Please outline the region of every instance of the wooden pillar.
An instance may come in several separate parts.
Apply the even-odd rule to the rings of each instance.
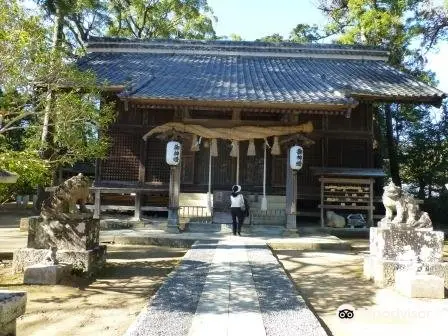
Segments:
[[[135,193],[135,202],[134,217],[133,219],[137,221],[139,221],[141,217],[141,192],[137,191]]]
[[[324,181],[323,176],[321,176],[320,181],[321,181],[320,192],[320,215],[321,227],[323,227],[325,226],[324,213],[324,191],[325,185]]]
[[[94,212],[93,217],[94,219],[98,219],[100,218],[101,200],[101,195],[100,190],[96,189],[95,192],[94,208]]]
[[[373,226],[373,200],[374,196],[373,189],[373,185],[374,179],[372,178],[370,178],[369,189],[369,201],[368,220],[368,227],[369,227]]]
[[[139,166],[138,177],[138,182],[141,186],[145,183],[146,173],[146,169],[147,147],[147,141],[142,141],[140,144]],[[140,220],[141,214],[142,192],[140,192],[136,191],[135,196],[134,216],[134,220]]]
[[[100,159],[96,159],[95,162],[95,184],[96,184],[100,183],[101,179],[101,161]]]
[[[180,166],[170,166],[170,174],[169,195],[168,218],[168,224],[166,230],[168,232],[179,233],[179,202],[180,184],[181,170]]]
[[[297,207],[296,203],[297,201],[297,171],[291,169],[289,162],[290,162],[290,152],[288,147],[287,151],[286,180],[286,226],[287,230],[297,230],[297,225],[296,219]]]

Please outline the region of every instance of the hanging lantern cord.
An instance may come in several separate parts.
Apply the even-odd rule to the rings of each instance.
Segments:
[[[265,139],[264,148],[264,157],[263,176],[263,196],[261,204],[261,210],[266,212],[267,208],[266,187],[266,173],[267,153],[267,147],[269,146],[267,140],[268,139]]]
[[[208,185],[207,204],[208,210],[210,213],[211,215],[212,211],[212,203],[211,190],[212,172],[212,148],[210,145],[209,150],[209,162],[208,181]]]

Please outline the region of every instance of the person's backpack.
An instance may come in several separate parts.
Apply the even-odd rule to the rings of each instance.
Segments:
[[[249,217],[250,213],[250,207],[249,203],[245,197],[243,196],[245,206],[244,215],[245,217]]]

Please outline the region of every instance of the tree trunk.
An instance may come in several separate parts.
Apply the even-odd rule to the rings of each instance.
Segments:
[[[385,105],[386,132],[388,151],[389,158],[390,172],[392,180],[396,186],[401,186],[401,181],[399,173],[399,166],[396,148],[394,139],[393,134],[392,119],[391,108],[389,104]]]
[[[40,157],[43,159],[48,159],[51,157],[52,153],[53,135],[51,129],[51,113],[53,98],[53,93],[51,88],[48,88],[48,93],[47,93],[41,140],[41,146]],[[64,15],[57,2],[56,3],[55,21],[53,29],[52,44],[52,52],[54,53],[59,50],[62,44],[63,32],[63,23]],[[37,200],[34,206],[34,210],[39,213],[41,209],[43,202],[49,197],[49,193],[45,191],[45,187],[41,186],[38,186],[37,191]],[[51,174],[55,174],[54,170]],[[54,177],[53,179],[53,185],[54,183]]]

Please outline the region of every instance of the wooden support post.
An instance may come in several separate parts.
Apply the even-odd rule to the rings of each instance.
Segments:
[[[320,188],[321,196],[320,200],[321,199],[320,205],[321,205],[320,211],[320,215],[321,227],[323,227],[325,226],[324,213],[324,182],[322,176],[321,177],[321,186]]]
[[[141,216],[141,196],[142,196],[140,192],[136,191],[135,194],[135,201],[134,212],[134,216],[133,220],[138,221],[140,220]]]
[[[95,162],[95,184],[96,184],[100,183],[101,179],[101,161],[100,159],[96,159]]]
[[[374,182],[373,178],[370,178],[369,189],[369,207],[370,207],[368,211],[368,224],[367,222],[368,227],[372,227],[373,225],[373,208],[374,210],[373,204],[373,200],[374,196],[373,191],[373,182]]]
[[[100,218],[101,200],[101,194],[100,190],[95,190],[94,210],[94,212],[93,219],[98,219]]]
[[[180,183],[181,171],[180,166],[170,166],[170,176],[169,195],[168,218],[168,224],[166,230],[168,232],[179,233],[179,203]]]
[[[297,210],[296,201],[297,203],[297,172],[292,170],[289,164],[290,160],[290,152],[288,148],[287,152],[286,179],[286,228],[288,231],[292,231],[296,232],[297,228],[296,216]]]

